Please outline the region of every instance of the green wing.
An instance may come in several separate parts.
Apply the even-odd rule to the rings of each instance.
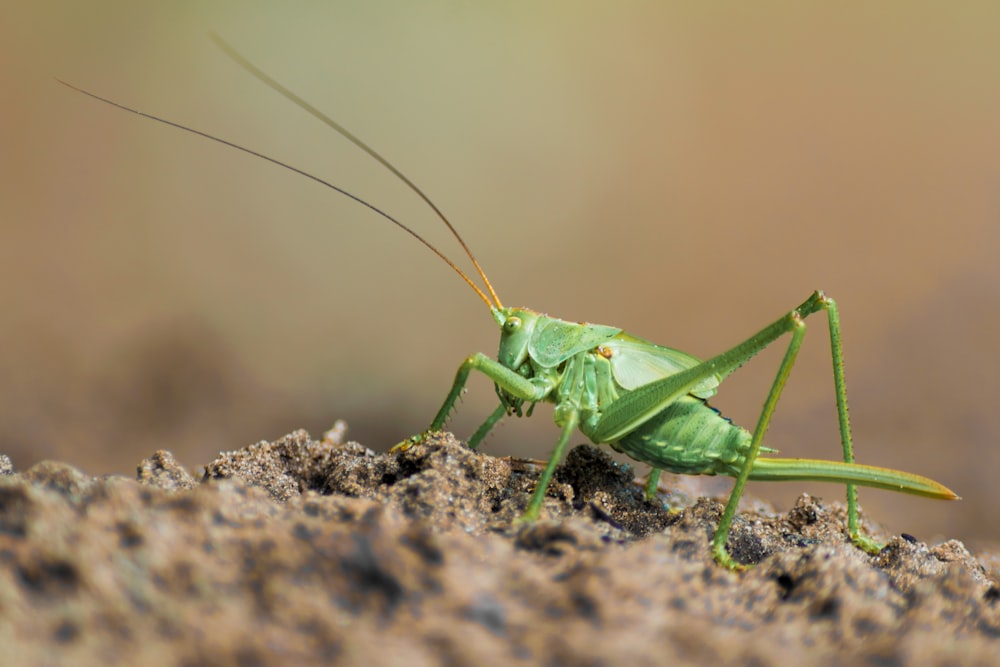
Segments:
[[[610,362],[614,378],[623,388],[630,390],[698,365],[702,360],[681,351],[658,345],[623,332],[601,345],[610,353]],[[714,395],[721,380],[716,376],[711,376],[692,388],[690,393],[699,398],[706,399]]]
[[[531,358],[544,367],[552,368],[578,353],[595,348],[622,332],[620,328],[583,323],[575,323],[547,317],[539,319],[529,342],[528,351]]]

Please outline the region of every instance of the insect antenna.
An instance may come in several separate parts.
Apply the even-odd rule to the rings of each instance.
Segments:
[[[458,233],[426,195],[388,162],[339,125],[287,91],[281,91],[294,102],[325,122],[368,153],[399,177],[433,208],[453,233],[475,266],[478,274],[483,279],[490,297],[459,267],[440,250],[410,227],[385,211],[356,195],[324,179],[286,162],[214,135],[122,104],[56,78],[57,82],[73,90],[122,110],[190,133],[256,157],[310,179],[366,207],[403,230],[426,247],[458,274],[475,293],[491,308],[503,308],[501,303],[480,266]],[[264,81],[273,87],[279,85],[260,73]],[[229,52],[219,39],[221,47]],[[231,56],[238,57],[233,51]]]
[[[412,181],[390,162],[358,137],[302,98],[271,77],[245,58],[216,33],[211,32],[210,37],[216,45],[238,64],[256,78],[337,132],[382,165],[398,178],[424,201],[444,223],[458,242],[465,253],[470,259],[493,301],[489,306],[503,307],[485,272],[462,237],[436,204]],[[467,282],[471,282],[465,274],[460,272]],[[456,267],[449,261],[449,266]]]

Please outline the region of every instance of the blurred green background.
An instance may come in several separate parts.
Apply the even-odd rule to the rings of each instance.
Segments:
[[[568,319],[606,323],[706,358],[730,347],[822,288],[841,303],[853,423],[859,460],[931,475],[965,496],[961,503],[941,503],[872,490],[860,496],[871,518],[922,538],[957,537],[983,544],[1000,539],[1000,428],[993,412],[1000,394],[997,248],[1000,199],[1000,4],[840,3],[469,2],[317,3],[198,2],[158,3],[56,1],[0,9],[0,406],[0,447],[22,469],[43,458],[62,458],[90,473],[126,473],[157,448],[169,448],[189,467],[208,462],[216,453],[303,427],[318,435],[338,418],[349,420],[352,437],[379,450],[427,426],[466,354],[495,351],[498,334],[482,303],[427,251],[356,204],[293,175],[216,145],[115,110],[58,86],[53,77],[256,148],[321,175],[403,218],[458,260],[458,251],[428,210],[384,169],[237,68],[206,37],[214,29],[267,71],[363,137],[427,190],[464,233],[507,305],[525,305]],[[839,457],[826,325],[817,318],[767,440],[786,455]],[[774,349],[729,379],[715,403],[729,416],[752,428],[782,350]],[[511,420],[486,442],[490,453],[545,457],[557,435],[548,409],[529,420]],[[491,386],[477,379],[452,424],[465,437],[495,403]],[[754,484],[751,491],[787,505],[802,491],[840,500],[842,489],[820,484]]]

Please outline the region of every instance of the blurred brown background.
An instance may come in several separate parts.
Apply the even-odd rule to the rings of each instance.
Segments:
[[[1000,200],[1000,5],[970,2],[950,11],[906,2],[814,8],[799,4],[635,3],[312,3],[278,11],[276,3],[25,3],[0,10],[0,447],[22,469],[43,458],[65,459],[91,473],[130,473],[141,458],[166,447],[192,468],[225,450],[305,426],[317,435],[339,417],[350,421],[352,437],[379,449],[427,426],[465,354],[496,351],[497,331],[481,302],[427,251],[359,206],[294,175],[216,145],[117,111],[58,86],[56,76],[140,108],[254,147],[324,176],[408,221],[458,259],[458,252],[427,209],[377,164],[242,72],[207,40],[215,29],[264,69],[371,142],[427,190],[465,233],[507,305],[527,305],[565,318],[602,322],[706,358],[738,342],[822,287],[841,303],[852,414],[859,460],[931,475],[965,496],[961,503],[943,503],[870,490],[861,495],[866,511],[893,530],[986,542],[1000,539],[1000,429],[993,410],[1000,394],[997,249]],[[786,455],[839,457],[825,323],[817,318],[768,439]],[[716,403],[731,417],[751,428],[782,352],[776,348],[729,379]],[[557,434],[548,409],[504,426],[486,444],[492,453],[546,456]],[[494,404],[492,388],[479,378],[452,424],[465,437]],[[786,504],[804,489],[833,500],[843,491],[831,485],[754,484],[751,491]]]

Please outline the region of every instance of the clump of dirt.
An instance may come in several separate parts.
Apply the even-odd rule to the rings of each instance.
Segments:
[[[665,499],[673,509],[646,500],[630,469],[589,444],[575,448],[557,471],[540,522],[517,524],[540,470],[536,463],[477,454],[446,433],[401,453],[379,454],[341,438],[342,429],[317,442],[303,431],[218,456],[198,482],[165,451],[140,463],[137,482],[119,477],[91,478],[62,463],[43,462],[20,474],[0,462],[0,634],[5,664],[282,665],[289,664],[440,665],[578,664],[681,665],[995,664],[1000,639],[1000,572],[972,556],[959,541],[930,546],[907,536],[892,537],[880,553],[871,557],[846,542],[844,508],[806,495],[784,516],[757,502],[734,521],[729,551],[754,567],[740,574],[721,569],[712,561],[708,545],[722,509],[719,499],[695,498],[682,490]]]

